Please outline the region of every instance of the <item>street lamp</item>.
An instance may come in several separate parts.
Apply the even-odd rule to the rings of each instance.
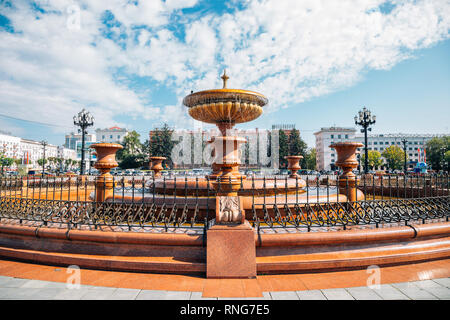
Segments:
[[[41,143],[43,147],[43,156],[42,171],[42,176],[44,175],[45,167],[45,156],[46,146],[49,144],[44,140],[42,140]]]
[[[93,125],[94,123],[94,117],[87,111],[83,108],[82,111],[77,114],[77,115],[73,117],[74,122],[74,126],[75,125],[80,127],[79,132],[81,131],[82,137],[81,159],[81,163],[80,174],[84,176],[85,166],[85,158],[84,160],[85,152],[85,134],[87,134],[86,128]]]
[[[371,114],[372,113],[368,110],[364,106],[362,110],[358,112],[358,116],[354,116],[355,124],[358,125],[362,126],[361,132],[364,133],[365,144],[364,149],[365,147],[364,171],[365,174],[369,173],[368,172],[368,149],[367,145],[368,145],[367,131],[371,131],[370,125],[374,124],[376,121],[376,116]]]
[[[404,173],[406,176],[407,172],[406,153],[407,152],[406,145],[409,142],[405,139],[407,138],[404,138],[400,141],[403,143],[404,159]]]

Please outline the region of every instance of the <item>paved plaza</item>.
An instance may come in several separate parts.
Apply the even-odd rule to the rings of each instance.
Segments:
[[[0,300],[14,299],[37,300],[199,300],[203,299],[216,300],[241,300],[245,299],[254,300],[446,300],[450,299],[450,278],[440,278],[436,279],[388,284],[381,284],[379,288],[359,287],[325,289],[315,290],[263,292],[263,297],[232,298],[202,298],[202,292],[153,290],[148,290],[81,285],[77,288],[68,288],[68,283],[26,279],[4,276],[0,276]]]

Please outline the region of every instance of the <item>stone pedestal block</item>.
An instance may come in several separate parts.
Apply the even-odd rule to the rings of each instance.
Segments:
[[[256,278],[256,255],[254,231],[248,221],[242,224],[223,224],[215,225],[207,231],[207,278]]]

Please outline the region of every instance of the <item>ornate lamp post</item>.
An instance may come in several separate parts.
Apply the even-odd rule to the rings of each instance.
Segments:
[[[364,173],[367,174],[368,172],[368,149],[367,145],[368,145],[367,131],[371,131],[370,125],[374,124],[376,121],[376,116],[371,114],[369,110],[364,107],[363,108],[360,112],[359,110],[358,116],[354,116],[355,124],[361,126],[362,126],[361,132],[364,133],[365,144],[364,146],[365,150],[364,169]]]
[[[49,144],[44,140],[42,140],[41,143],[43,147],[43,158],[42,162],[43,160],[42,167],[42,176],[44,175],[45,169],[45,156],[46,146]]]
[[[406,156],[407,148],[406,150],[406,145],[408,141],[407,142],[406,138],[403,138],[401,141],[403,145],[404,157],[404,172],[405,176],[407,173],[407,169]]]
[[[75,125],[80,127],[79,132],[81,131],[82,137],[81,159],[81,163],[80,174],[84,176],[85,168],[85,135],[87,132],[86,128],[93,125],[94,123],[94,117],[87,111],[83,108],[81,112],[80,112],[75,116],[73,118],[74,122],[74,126]]]

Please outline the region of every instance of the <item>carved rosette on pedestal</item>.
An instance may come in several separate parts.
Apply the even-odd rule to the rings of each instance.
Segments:
[[[357,191],[356,187],[358,182],[356,175],[351,171],[358,166],[358,162],[356,156],[356,149],[363,146],[363,143],[353,142],[339,142],[328,146],[335,149],[337,153],[337,160],[335,164],[339,167],[342,168],[343,172],[339,177],[339,192],[346,195],[349,201],[357,201]]]
[[[292,156],[287,156],[284,158],[288,160],[288,169],[291,171],[290,178],[294,178],[298,177],[297,171],[301,169],[299,162],[303,157],[304,156],[296,155],[290,155]]]
[[[97,169],[102,173],[97,177],[96,182],[96,191],[95,198],[97,202],[105,201],[108,197],[112,195],[113,186],[113,179],[110,173],[111,169],[118,166],[115,155],[118,150],[123,148],[123,146],[119,144],[115,143],[99,143],[89,146],[94,149],[97,155],[97,160],[94,166]]]
[[[164,170],[162,163],[165,159],[166,161],[166,157],[152,156],[151,158],[150,156],[151,162],[151,169],[154,173],[154,177],[157,178],[161,177],[161,171]]]

